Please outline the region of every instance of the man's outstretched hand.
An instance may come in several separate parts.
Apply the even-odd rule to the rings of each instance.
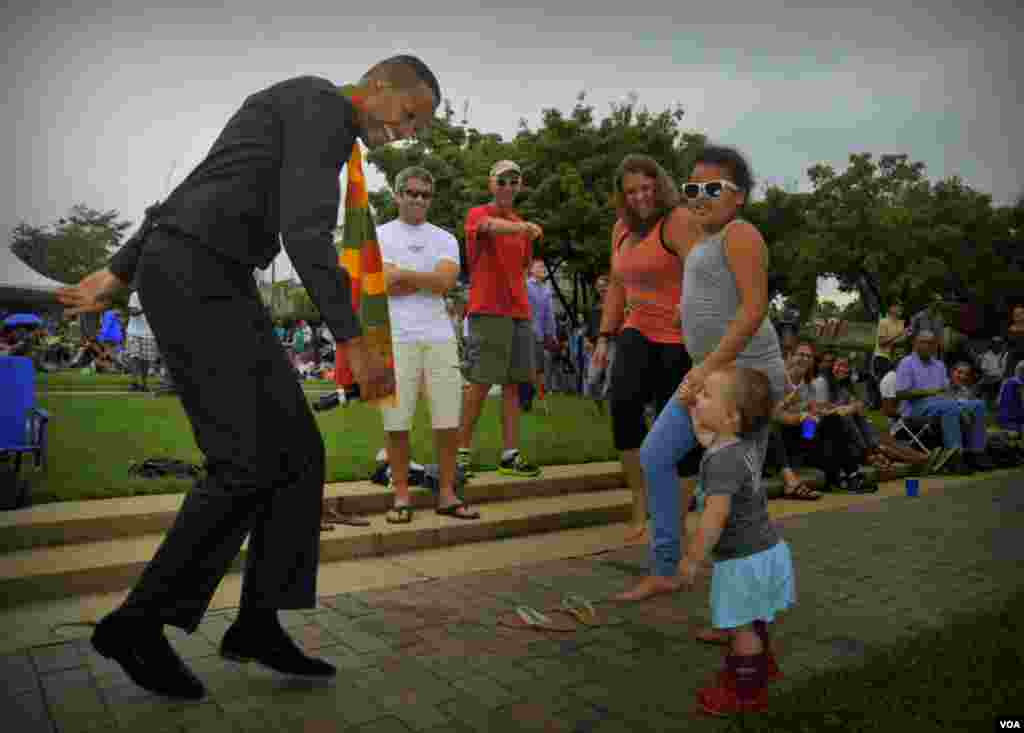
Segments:
[[[383,358],[368,349],[362,337],[357,337],[348,341],[343,345],[346,350],[346,357],[354,378],[360,389],[360,399],[366,402],[377,400],[394,394],[396,390],[394,371]]]
[[[69,318],[85,313],[98,312],[105,310],[110,306],[112,297],[127,285],[108,269],[103,269],[86,276],[78,284],[59,289],[57,293],[57,298],[60,303],[65,306],[64,317]]]

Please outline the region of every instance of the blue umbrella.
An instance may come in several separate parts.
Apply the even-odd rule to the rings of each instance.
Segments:
[[[42,319],[38,316],[34,314],[21,313],[9,316],[2,322],[7,326],[17,326],[24,325],[37,326],[43,323]]]

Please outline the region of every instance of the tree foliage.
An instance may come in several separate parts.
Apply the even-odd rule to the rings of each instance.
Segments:
[[[680,130],[684,110],[677,108],[655,114],[640,106],[634,94],[627,102],[613,105],[608,115],[599,121],[581,92],[568,116],[557,109],[544,109],[539,127],[533,131],[524,120],[511,142],[469,126],[467,120],[457,121],[449,101],[431,129],[413,144],[376,148],[367,158],[384,173],[392,186],[399,170],[414,164],[428,169],[435,178],[435,195],[429,220],[455,233],[465,253],[464,219],[469,208],[489,201],[488,171],[498,159],[514,159],[523,169],[524,187],[517,205],[523,216],[544,226],[545,238],[534,249],[553,268],[558,267],[562,282],[573,283],[574,294],[569,298],[556,281],[556,294],[575,322],[582,304],[580,289],[609,267],[611,229],[616,217],[610,203],[615,170],[626,153],[646,153],[660,162],[677,181],[684,176],[704,140],[702,136]],[[381,222],[397,216],[397,208],[389,189],[369,194]]]
[[[122,242],[126,230],[131,226],[131,222],[119,220],[119,213],[115,210],[101,212],[82,204],[75,204],[67,215],[48,227],[37,227],[21,222],[11,231],[11,250],[31,267],[50,278],[67,283],[76,282],[89,273],[104,266],[112,254]]]

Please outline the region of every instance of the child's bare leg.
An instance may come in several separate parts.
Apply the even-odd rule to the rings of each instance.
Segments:
[[[761,637],[755,629],[753,623],[730,630],[732,638],[731,647],[733,654],[740,656],[752,656],[760,654],[764,651],[764,647]]]

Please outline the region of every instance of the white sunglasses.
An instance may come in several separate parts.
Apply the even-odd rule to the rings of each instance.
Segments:
[[[684,195],[688,198],[692,199],[697,197],[703,195],[711,199],[715,199],[720,197],[724,189],[727,188],[738,193],[741,189],[730,181],[725,179],[700,183],[685,183],[682,188]]]

